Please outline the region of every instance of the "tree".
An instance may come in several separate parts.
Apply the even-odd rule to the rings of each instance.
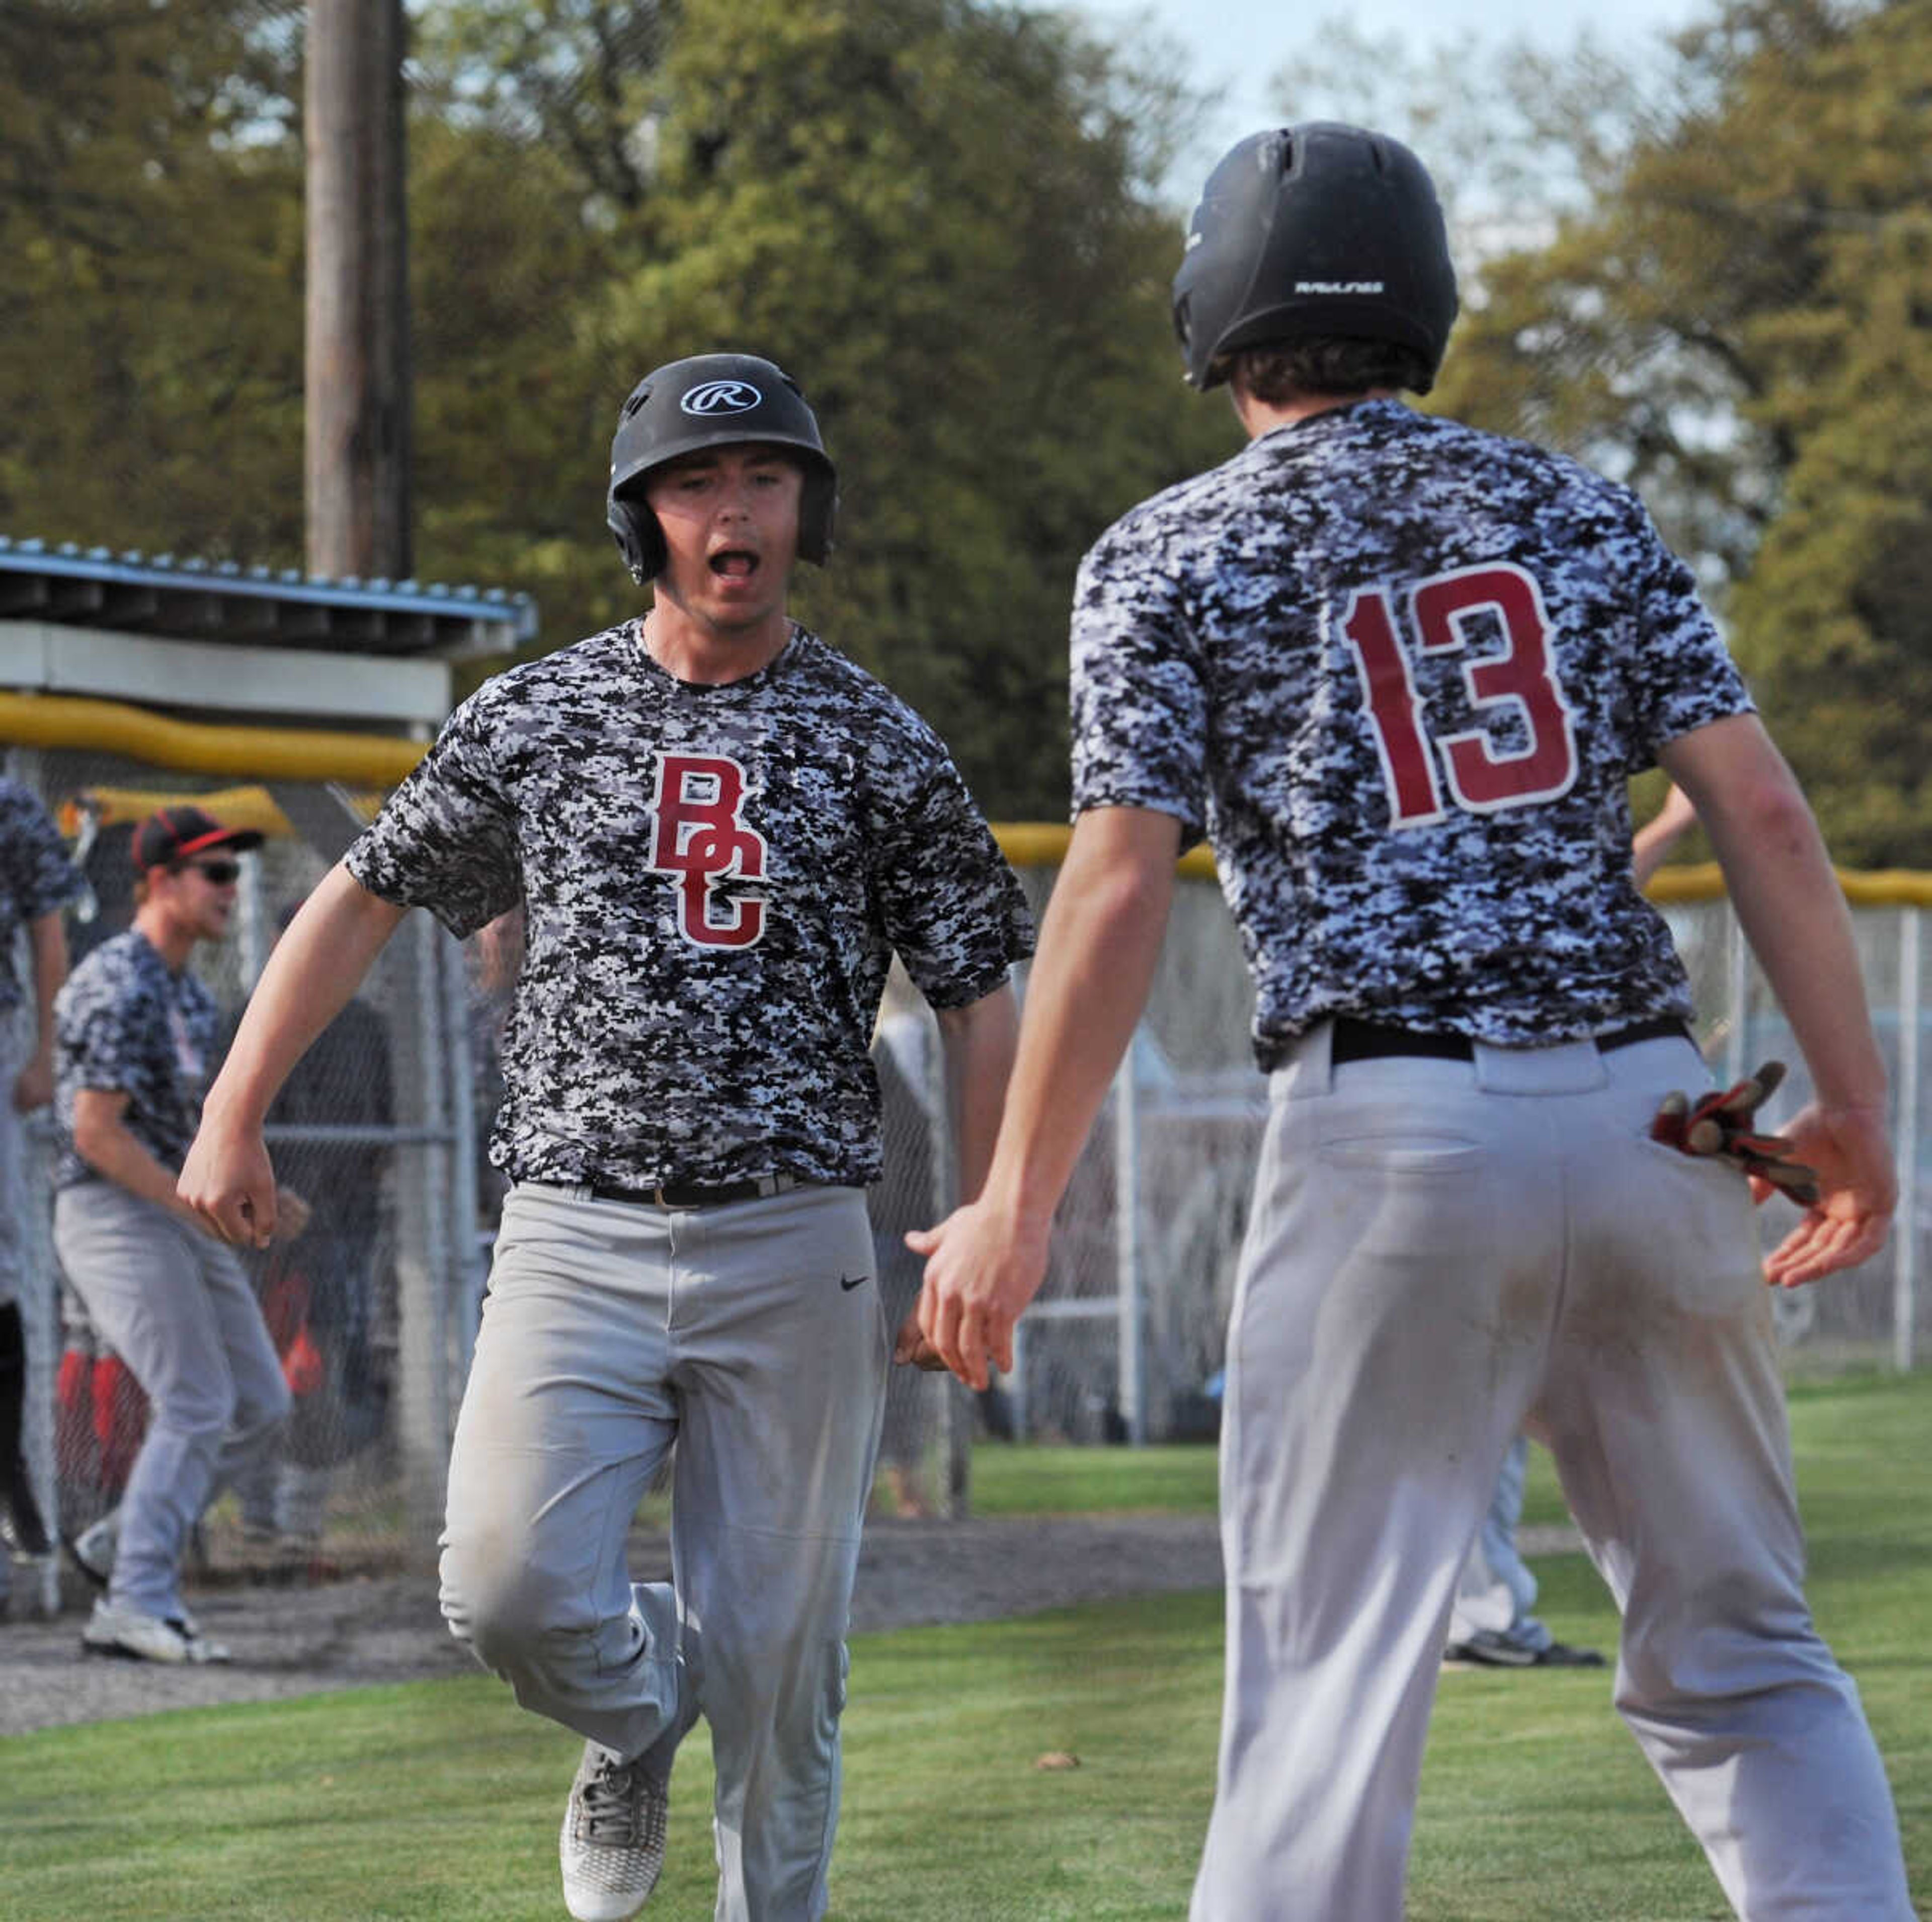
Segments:
[[[602,451],[630,381],[661,361],[724,346],[767,354],[796,374],[817,408],[842,480],[839,549],[827,574],[800,580],[802,613],[940,724],[983,802],[1000,813],[1064,812],[1065,634],[1072,573],[1083,547],[1133,499],[1230,448],[1231,421],[1182,389],[1166,306],[1180,234],[1152,189],[1188,103],[1164,82],[1130,71],[1063,21],[956,0],[692,0],[624,42],[591,0],[545,0],[553,33],[538,41],[494,4],[454,11],[430,49],[446,94],[488,127],[486,147],[464,133],[418,187],[418,217],[433,234],[460,197],[474,219],[548,200],[543,231],[579,298],[560,304],[558,261],[545,262],[541,349],[518,322],[502,328],[489,394],[501,394],[516,361],[556,388],[551,419],[567,426],[548,472],[520,460],[520,487],[463,492],[471,510],[509,500],[542,523],[547,639],[554,640],[636,606],[602,530]],[[449,403],[425,343],[424,469]],[[514,196],[485,187],[479,163],[506,190],[517,153],[536,157],[538,187]],[[424,511],[424,551],[453,519],[440,500]],[[506,233],[490,259],[528,260],[527,238]],[[428,241],[430,283],[463,252]],[[463,304],[425,291],[425,327]]]
[[[1932,0],[1853,7],[1822,0],[1742,0],[1684,39],[1672,110],[1635,134],[1585,211],[1561,220],[1552,244],[1484,263],[1480,292],[1453,346],[1440,397],[1446,409],[1571,447],[1641,485],[1678,542],[1702,559],[1766,717],[1809,786],[1838,859],[1858,865],[1932,864],[1932,805],[1922,724],[1932,682],[1932,155],[1924,138],[1926,73],[1932,70]]]
[[[301,504],[301,175],[290,100],[296,45],[286,16],[259,0],[14,0],[0,15],[0,240],[9,268],[0,288],[0,403],[10,427],[0,446],[0,525],[12,533],[246,559],[299,552]]]
[[[408,223],[404,61],[406,31],[403,0],[309,0],[304,61],[306,284],[305,295],[304,498],[308,565],[315,574],[399,579],[411,574],[412,395],[407,266]]]
[[[940,725],[986,805],[1002,814],[1058,814],[1066,798],[1065,631],[1077,559],[1107,522],[1143,494],[1232,450],[1238,438],[1227,411],[1181,385],[1166,304],[1181,231],[1155,188],[1194,104],[1157,70],[1106,50],[1071,21],[976,0],[432,0],[413,16],[410,145],[418,574],[532,591],[553,647],[639,607],[604,526],[604,454],[623,394],[653,364],[716,346],[763,351],[794,370],[818,409],[844,487],[839,549],[826,573],[805,570],[801,611]],[[112,545],[287,565],[302,554],[302,239],[299,22],[266,0],[22,0],[0,17],[7,75],[50,75],[0,100],[0,219],[15,270],[1,292],[0,397],[16,428],[0,454],[0,528]]]

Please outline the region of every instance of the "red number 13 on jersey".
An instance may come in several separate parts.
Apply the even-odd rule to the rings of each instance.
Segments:
[[[1472,715],[1505,705],[1521,718],[1528,745],[1501,754],[1480,726],[1431,737],[1427,734],[1390,591],[1381,587],[1358,590],[1344,614],[1341,630],[1353,649],[1390,795],[1393,826],[1418,826],[1444,815],[1435,750],[1439,754],[1454,801],[1466,811],[1486,813],[1555,798],[1568,790],[1577,774],[1572,713],[1553,675],[1549,625],[1535,577],[1514,564],[1498,563],[1456,570],[1420,582],[1409,595],[1418,646],[1424,656],[1464,649],[1472,617],[1487,613],[1499,625],[1508,644],[1504,652],[1465,661],[1462,674]]]

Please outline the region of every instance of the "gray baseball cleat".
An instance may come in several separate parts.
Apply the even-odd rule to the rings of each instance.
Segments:
[[[105,1589],[111,1579],[118,1544],[118,1507],[104,1514],[76,1535],[64,1538],[69,1556],[79,1570],[95,1586]]]
[[[650,1771],[640,1760],[623,1764],[612,1752],[594,1743],[586,1743],[566,1807],[560,1838],[560,1852],[566,1906],[575,1922],[626,1922],[641,1909],[656,1884],[664,1861],[668,1803],[668,1781]]]
[[[1523,1643],[1514,1641],[1492,1630],[1477,1630],[1466,1640],[1450,1643],[1444,1652],[1444,1662],[1499,1668],[1527,1668],[1536,1666],[1536,1651]]]
[[[1445,1662],[1496,1668],[1580,1668],[1605,1666],[1605,1659],[1599,1651],[1552,1641],[1539,1649],[1510,1639],[1491,1630],[1477,1630],[1466,1641],[1450,1644],[1444,1653]]]
[[[210,1640],[186,1614],[164,1618],[104,1597],[97,1600],[81,1636],[84,1651],[177,1665],[196,1665],[229,1661],[230,1651],[223,1645]]]

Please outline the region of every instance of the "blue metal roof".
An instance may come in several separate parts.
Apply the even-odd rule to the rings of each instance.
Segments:
[[[508,652],[536,635],[537,608],[529,595],[437,583],[318,577],[290,571],[125,552],[0,537],[0,617],[201,639],[316,646],[376,654]]]

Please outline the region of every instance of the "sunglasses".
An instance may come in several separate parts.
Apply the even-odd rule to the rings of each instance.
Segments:
[[[218,859],[205,861],[187,862],[184,866],[202,875],[211,885],[219,887],[232,884],[238,880],[242,871],[238,861]]]

